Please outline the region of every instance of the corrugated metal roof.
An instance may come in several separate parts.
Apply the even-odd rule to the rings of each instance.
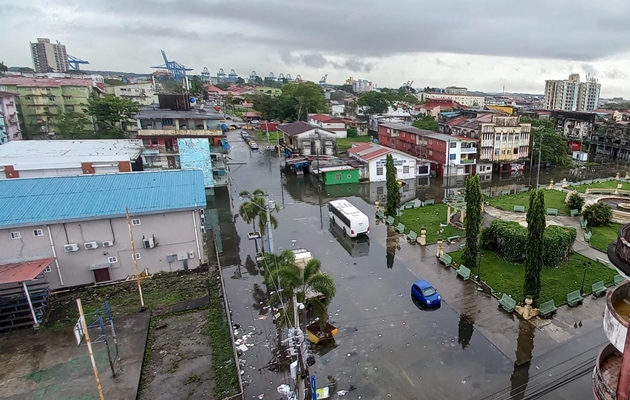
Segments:
[[[0,180],[0,228],[7,228],[83,220],[118,217],[125,215],[125,208],[129,207],[131,215],[149,214],[170,211],[205,208],[206,204],[203,172],[199,170],[177,170],[173,171],[141,172],[114,174],[66,176]]]
[[[19,283],[29,281],[34,279],[47,267],[54,262],[55,258],[45,258],[36,260],[0,265],[0,284],[13,283]]]
[[[10,86],[15,85],[19,87],[50,87],[73,86],[83,86],[87,87],[93,85],[93,79],[61,78],[41,78],[19,77],[5,77],[0,79],[0,85],[8,85]]]

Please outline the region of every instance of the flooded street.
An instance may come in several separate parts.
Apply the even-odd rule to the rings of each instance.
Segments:
[[[241,139],[238,130],[228,134],[230,145],[232,215],[236,214],[241,203],[237,193],[262,188],[282,209],[275,214],[280,226],[273,233],[275,250],[306,248],[322,261],[322,270],[334,278],[338,292],[329,307],[330,321],[340,329],[333,345],[311,346],[316,362],[309,370],[321,388],[331,380],[336,381],[335,391],[356,388],[344,396],[351,399],[431,399],[510,398],[510,390],[524,388],[529,380],[543,370],[532,370],[528,361],[549,353],[547,364],[553,366],[570,357],[571,352],[555,353],[556,344],[546,336],[537,334],[531,325],[497,311],[496,304],[487,295],[478,293],[475,285],[456,279],[453,269],[445,269],[437,264],[434,247],[407,244],[401,236],[374,221],[374,201],[384,199],[384,184],[342,185],[318,189],[309,176],[284,175],[280,173],[278,154],[267,150],[251,151]],[[215,199],[220,224],[223,274],[239,342],[243,350],[241,369],[247,398],[281,399],[276,389],[282,383],[293,385],[290,375],[288,355],[277,338],[277,331],[267,304],[269,294],[254,259],[256,244],[246,236],[253,228],[237,216],[232,227],[229,214],[227,190],[218,190]],[[330,199],[345,197],[371,218],[371,232],[368,238],[349,239],[336,226],[330,227],[326,205]],[[417,196],[441,200],[447,191],[463,188],[463,178],[442,184],[441,177],[408,184],[402,200],[407,201]],[[411,284],[418,279],[428,279],[440,292],[444,301],[439,309],[428,311],[415,304],[410,295]],[[540,182],[591,179],[612,173],[584,168],[572,172],[555,170],[541,171]],[[492,176],[482,184],[484,191],[499,191],[528,185],[529,171],[510,179]],[[573,352],[582,352],[593,347],[592,353],[584,353],[582,357],[594,357],[603,338],[592,325],[593,334],[583,336]],[[582,377],[571,384],[570,398],[587,398],[591,379]],[[564,398],[556,391],[548,398]]]

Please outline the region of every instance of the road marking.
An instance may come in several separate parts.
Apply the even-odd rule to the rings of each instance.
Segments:
[[[405,369],[401,369],[402,372],[411,385],[415,388],[415,384],[413,382],[404,370]]]

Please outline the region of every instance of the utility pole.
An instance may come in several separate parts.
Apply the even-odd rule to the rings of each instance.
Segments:
[[[80,317],[79,319],[83,333],[88,349],[91,363],[96,382],[100,400],[105,400],[99,374],[94,355],[91,340],[89,334],[88,328],[83,310],[81,299],[77,297],[76,301]]]
[[[541,134],[541,138],[539,146],[538,168],[537,175],[536,186],[536,190],[537,190],[539,186],[540,170],[541,159],[542,147],[542,131]]]
[[[141,309],[143,312],[146,308],[144,301],[140,278],[139,273],[138,263],[137,262],[136,251],[133,234],[131,220],[128,207],[126,207],[126,214],[132,249],[132,256],[134,263],[135,273],[141,305]]]

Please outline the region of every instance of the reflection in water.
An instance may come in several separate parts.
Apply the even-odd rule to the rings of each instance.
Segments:
[[[258,315],[266,315],[269,311],[270,307],[268,305],[269,298],[270,296],[267,290],[263,289],[260,284],[256,283],[253,286],[252,296],[254,301],[252,308],[257,311],[258,311]]]
[[[356,238],[352,238],[344,234],[337,224],[330,222],[329,225],[329,230],[341,246],[349,253],[351,257],[356,258],[366,256],[370,253],[369,252],[370,240],[368,235],[360,235]]]
[[[394,230],[393,228],[389,227],[387,228],[386,251],[386,262],[388,270],[393,268],[396,251],[398,246],[399,236]]]
[[[460,318],[458,326],[458,342],[462,347],[463,350],[468,346],[471,340],[474,329],[474,325],[467,320],[463,315],[460,315]]]
[[[256,262],[252,259],[251,255],[248,254],[246,258],[244,266],[246,270],[250,276],[255,276],[260,274],[259,270]]]
[[[513,372],[510,379],[511,383],[511,389],[510,394],[512,399],[517,400],[524,399],[529,377],[529,373],[530,363],[534,346],[535,327],[527,321],[520,319],[519,322],[519,332],[517,341],[516,356]]]

